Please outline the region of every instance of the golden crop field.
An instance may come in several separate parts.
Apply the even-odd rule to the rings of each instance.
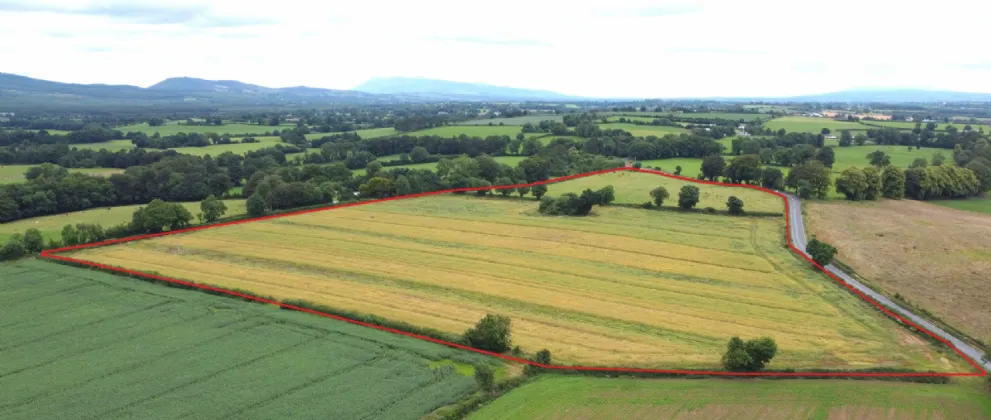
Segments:
[[[547,347],[558,363],[666,368],[716,368],[729,337],[773,336],[780,348],[772,368],[855,368],[885,366],[948,371],[961,368],[946,355],[903,330],[783,248],[783,222],[775,218],[750,218],[604,207],[583,218],[539,216],[535,201],[447,195],[379,203],[268,220],[75,252],[77,258],[283,298],[300,299],[460,334],[488,312],[511,316],[513,342],[531,353]]]

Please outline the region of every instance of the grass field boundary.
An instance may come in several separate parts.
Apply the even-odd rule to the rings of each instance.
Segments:
[[[619,167],[527,183],[499,186],[458,188],[340,204],[200,226],[183,229],[116,239],[43,251],[41,257],[164,282],[278,306],[284,309],[299,311],[439,344],[550,370],[687,375],[696,375],[742,377],[950,377],[987,376],[987,371],[978,363],[967,356],[945,339],[893,312],[822,267],[794,246],[791,240],[789,218],[785,216],[786,237],[789,248],[828,276],[893,318],[924,333],[949,347],[975,368],[978,372],[953,372],[949,373],[931,372],[802,372],[781,371],[759,372],[741,372],[589,366],[547,365],[510,355],[495,353],[461,344],[374,324],[236,291],[98,263],[64,256],[56,254],[80,249],[98,247],[214,228],[343,208],[397,200],[445,194],[507,189],[557,183],[569,180],[614,172],[627,171],[657,175],[689,182],[724,187],[747,188],[775,195],[783,200],[785,215],[789,214],[788,199],[783,193],[754,185],[740,184],[728,184],[679,176],[655,170],[627,167]]]

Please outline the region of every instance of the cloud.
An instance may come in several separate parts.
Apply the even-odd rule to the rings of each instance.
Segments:
[[[208,3],[197,4],[195,3],[145,4],[129,2],[104,2],[100,4],[62,4],[51,2],[22,3],[9,1],[0,1],[0,12],[41,12],[106,18],[113,21],[153,25],[183,25],[202,28],[219,27],[229,27],[272,24],[273,20],[260,17],[232,17],[214,13]]]
[[[464,36],[462,37],[433,37],[429,39],[439,41],[480,44],[493,45],[518,46],[550,46],[550,43],[537,40],[521,39],[491,39],[479,37]]]
[[[787,0],[699,0],[615,0],[576,5],[573,0],[504,0],[497,4],[467,3],[461,0],[278,1],[222,0],[171,0],[164,2],[73,0],[0,0],[0,38],[25,41],[0,43],[0,59],[4,71],[67,82],[151,85],[165,78],[179,76],[237,80],[272,87],[304,85],[348,90],[372,77],[414,76],[556,91],[572,95],[610,97],[777,96],[820,93],[858,86],[917,86],[991,92],[991,54],[968,41],[983,39],[991,3],[944,0],[941,10],[969,10],[944,19],[933,18],[931,9],[907,7],[897,0],[838,0],[816,3]]]

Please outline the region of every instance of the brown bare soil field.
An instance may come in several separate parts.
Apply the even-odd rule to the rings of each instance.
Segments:
[[[987,342],[991,340],[991,262],[991,215],[961,211],[927,203],[908,200],[886,200],[871,203],[816,202],[807,204],[809,231],[839,248],[838,258],[853,268],[860,275],[891,293],[897,293],[971,336]]]

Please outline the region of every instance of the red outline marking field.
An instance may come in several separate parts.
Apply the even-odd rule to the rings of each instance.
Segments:
[[[40,256],[50,259],[74,263],[220,293],[333,319],[465,350],[552,370],[594,371],[691,375],[768,377],[981,377],[989,375],[982,366],[964,354],[950,342],[893,312],[822,267],[796,248],[791,241],[788,200],[786,196],[778,192],[755,185],[733,184],[699,180],[647,169],[622,167],[573,175],[526,184],[518,184],[503,186],[458,188],[342,204],[214,224],[152,234],[141,235],[43,251]],[[740,372],[585,366],[547,365],[508,355],[491,352],[459,344],[369,323],[220,288],[180,280],[63,256],[54,254],[75,250],[136,241],[151,238],[297,215],[396,200],[459,192],[470,192],[482,190],[495,190],[555,183],[573,179],[620,171],[632,171],[663,176],[684,181],[727,187],[748,188],[772,194],[783,199],[788,247],[831,278],[888,315],[923,332],[954,350],[958,355],[975,367],[979,372],[938,373],[932,372],[904,373],[876,372]]]

